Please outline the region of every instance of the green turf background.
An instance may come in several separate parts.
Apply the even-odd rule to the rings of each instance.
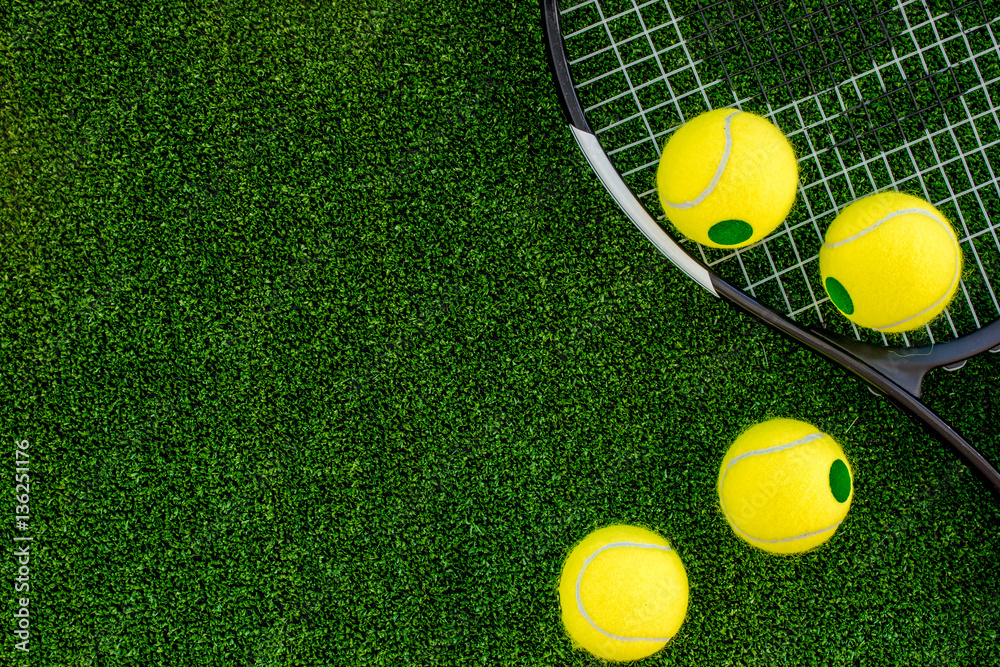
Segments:
[[[614,522],[642,523],[672,539],[688,568],[693,602],[681,633],[648,665],[984,665],[1000,663],[1000,506],[945,447],[845,373],[692,288],[641,236],[600,189],[566,129],[547,66],[537,2],[404,0],[141,3],[15,0],[0,11],[0,416],[5,538],[1,567],[4,665],[596,665],[563,636],[555,588],[563,556],[590,530]],[[732,536],[717,508],[713,485],[722,454],[740,429],[773,415],[807,419],[840,440],[856,468],[856,497],[848,520],[827,547],[801,557],[775,558],[750,549]],[[986,354],[956,374],[936,373],[925,384],[930,404],[1000,462],[1000,358]],[[14,651],[14,533],[32,535],[31,653]],[[28,531],[14,531],[14,441],[30,440],[31,518]]]

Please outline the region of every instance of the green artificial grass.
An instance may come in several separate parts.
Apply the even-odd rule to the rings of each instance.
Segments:
[[[1000,505],[944,445],[845,373],[692,286],[647,243],[601,189],[566,129],[545,54],[538,3],[531,1],[190,2],[130,3],[18,0],[0,16],[0,264],[0,422],[8,449],[5,512],[13,526],[14,440],[30,441],[30,522],[6,531],[3,665],[592,665],[561,630],[556,586],[563,558],[592,529],[620,521],[651,527],[676,545],[691,579],[691,607],[679,635],[648,665],[982,665],[999,663]],[[856,472],[855,504],[833,541],[811,554],[780,559],[748,548],[730,532],[717,506],[714,485],[721,456],[741,429],[775,415],[809,420],[841,442]],[[924,384],[929,403],[994,461],[1000,461],[998,358],[985,354],[957,373],[934,372]],[[30,654],[15,650],[14,535],[31,536]]]

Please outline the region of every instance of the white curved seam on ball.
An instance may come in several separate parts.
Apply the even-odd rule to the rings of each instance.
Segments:
[[[774,544],[788,542],[792,542],[811,537],[837,528],[844,521],[839,521],[829,526],[819,530],[805,533],[791,537],[773,540],[767,540],[752,536],[739,528],[734,526],[737,531],[746,538],[755,542],[769,544]]]
[[[824,434],[818,432],[814,432],[806,435],[794,441],[777,445],[762,449],[745,452],[731,459],[721,474],[719,484],[720,492],[719,496],[723,511],[726,516],[729,516],[721,490],[725,479],[731,467],[740,461],[747,458],[754,456],[772,453],[780,451],[809,443],[818,439],[822,438]]]
[[[598,626],[588,615],[583,605],[581,595],[581,584],[584,572],[595,557],[605,550],[617,547],[633,547],[659,549],[665,551],[672,551],[672,547],[652,544],[631,542],[615,542],[599,548],[584,561],[577,579],[575,591],[578,610],[585,620],[596,630],[606,637],[620,641],[645,641],[662,642],[669,641],[670,637],[662,638],[628,637],[615,635]]]
[[[747,451],[731,459],[723,473],[723,479],[733,465],[744,459],[760,455],[768,454],[803,445],[824,437],[824,434],[819,432],[813,432],[793,441],[776,445],[762,449]]]
[[[919,208],[912,208],[893,212],[859,232],[834,244],[824,243],[824,247],[834,249],[852,241],[872,231],[891,219],[897,216],[905,214],[918,214],[932,219],[943,227],[957,245],[957,240],[951,227],[930,211]],[[902,325],[938,307],[951,293],[960,277],[961,262],[955,261],[955,275],[942,296],[931,305],[915,314],[893,323],[872,327],[875,331],[881,331]]]
[[[694,199],[676,204],[669,202],[661,195],[660,199],[666,207],[678,209],[685,209],[692,208],[703,202],[714,190],[718,184],[724,172],[731,153],[732,141],[731,123],[734,116],[741,112],[738,110],[733,110],[726,118],[724,122],[724,132],[725,136],[724,151],[716,171],[712,179],[700,195]]]
[[[873,330],[880,331],[896,327],[921,316],[937,307],[946,300],[955,288],[960,277],[961,270],[961,262],[956,260],[955,265],[955,273],[949,286],[944,292],[942,296],[932,304],[918,313],[903,319],[895,323],[874,327]]]
[[[906,214],[916,214],[928,217],[942,224],[941,220],[930,211],[920,208],[911,208],[892,212],[879,220],[851,236],[834,243],[828,243],[824,242],[823,247],[830,249],[834,249],[840,247],[865,235],[873,231],[895,217]]]
[[[722,473],[719,484],[720,491],[719,496],[724,515],[730,516],[725,504],[724,496],[721,491],[726,476],[730,468],[738,462],[746,458],[781,451],[806,444],[822,438],[825,434],[818,432],[814,432],[796,440],[762,449],[745,452],[731,459]],[[837,528],[843,521],[814,532],[776,540],[766,540],[752,536],[742,530],[734,522],[730,523],[738,533],[749,539],[757,542],[771,544],[794,541],[807,538]]]

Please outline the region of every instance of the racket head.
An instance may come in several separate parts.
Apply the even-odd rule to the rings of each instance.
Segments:
[[[625,0],[586,0],[561,9],[556,0],[543,0],[549,51],[565,112],[590,163],[630,218],[658,248],[697,282],[728,299],[794,337],[805,331],[859,359],[919,397],[922,377],[931,367],[950,366],[1000,344],[1000,293],[992,283],[1000,274],[1000,235],[989,210],[1000,210],[1000,111],[1000,18],[989,19],[977,2],[936,13],[919,2],[878,3],[859,8],[846,1],[815,3],[791,11],[784,3],[676,2]],[[967,267],[956,299],[943,315],[917,332],[885,334],[856,327],[836,311],[819,282],[818,255],[825,228],[845,205],[864,195],[889,189],[908,191],[936,204],[956,226]],[[684,121],[706,110],[723,107],[741,108],[771,119],[788,134],[799,157],[801,177],[796,207],[782,225],[765,240],[738,250],[718,250],[684,240],[665,221],[656,199],[655,174],[663,144]],[[662,233],[670,243],[653,240]]]

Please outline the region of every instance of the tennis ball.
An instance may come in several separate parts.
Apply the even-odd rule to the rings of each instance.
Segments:
[[[886,192],[865,197],[847,206],[830,225],[819,254],[821,278],[827,293],[840,312],[860,326],[890,333],[917,329],[939,315],[953,298],[958,288],[962,267],[962,253],[954,230],[946,218],[934,207],[920,198],[897,192]]]
[[[756,425],[742,433],[733,443],[724,457],[719,471],[718,490],[722,511],[735,533],[750,544],[770,552],[784,554],[805,552],[829,540],[847,515],[853,497],[852,472],[842,449],[832,438],[805,422],[789,419],[774,419]]]
[[[673,134],[662,151],[657,174],[658,193],[667,218],[685,237],[707,246],[729,248],[746,246],[767,236],[786,218],[794,202],[798,179],[797,161],[790,143],[776,126],[759,116],[732,109],[721,109],[704,113],[687,122]]]
[[[636,526],[614,525],[593,531],[573,549],[564,564],[559,585],[559,592],[563,623],[572,640],[599,658],[616,661],[638,660],[659,651],[680,628],[686,615],[689,596],[687,576],[680,558],[665,539],[648,530]]]

